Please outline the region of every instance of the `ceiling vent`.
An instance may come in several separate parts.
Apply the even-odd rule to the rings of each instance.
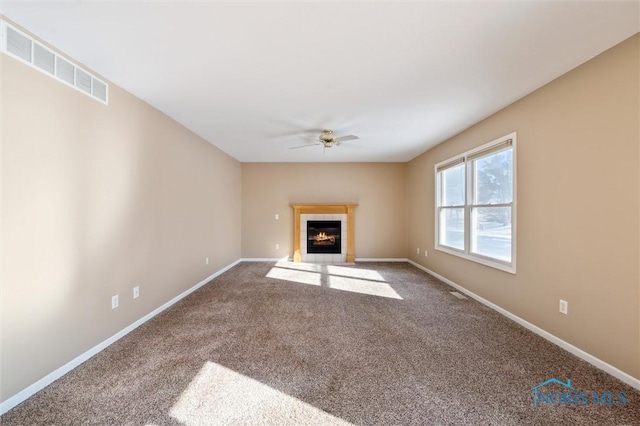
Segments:
[[[4,21],[0,21],[0,33],[1,39],[0,48],[2,52],[14,57],[40,71],[98,100],[104,104],[108,104],[108,85],[97,77],[69,61],[56,52],[41,44],[28,35]]]

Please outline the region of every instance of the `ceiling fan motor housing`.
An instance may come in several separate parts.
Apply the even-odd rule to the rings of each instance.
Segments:
[[[315,145],[321,145],[325,148],[329,148],[335,146],[340,146],[342,142],[347,141],[359,139],[359,137],[354,135],[348,135],[337,138],[334,136],[333,131],[329,129],[325,129],[317,138],[309,136],[301,136],[302,138],[312,140],[316,143],[296,147],[288,148],[291,149],[296,149],[308,147]]]
[[[334,140],[333,130],[324,130],[322,134],[318,137],[323,143],[328,144],[332,144]]]

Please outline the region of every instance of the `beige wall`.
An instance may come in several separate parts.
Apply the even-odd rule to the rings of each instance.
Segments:
[[[356,202],[356,257],[409,257],[549,332],[640,379],[640,173],[639,40],[636,36],[407,164],[386,163],[286,164],[238,163],[148,105],[111,84],[108,107],[2,54],[2,63],[2,150],[2,224],[0,400],[6,399],[238,258],[282,257],[291,255],[293,233],[290,203]],[[434,250],[434,163],[514,131],[518,131],[518,274],[508,274]],[[569,316],[557,313],[558,298],[569,300]],[[110,298],[119,293],[120,308],[110,310]],[[415,255],[415,247],[429,248],[429,258]],[[131,299],[132,286],[140,285],[141,298]]]
[[[242,249],[244,258],[280,258],[293,255],[293,214],[289,203],[341,203],[354,202],[359,204],[355,211],[355,254],[357,258],[406,258],[407,237],[406,216],[406,164],[389,163],[243,163],[242,168]],[[280,214],[280,219],[276,222],[274,214]],[[275,243],[280,244],[280,250],[275,249]]]
[[[639,184],[640,108],[639,65],[640,35],[631,38],[410,162],[408,171],[409,209],[409,249],[412,259],[526,320],[635,377],[640,379],[640,365]],[[518,209],[517,274],[513,275],[434,250],[434,164],[513,131],[517,132],[517,175]],[[561,297],[569,302],[569,316],[558,313],[558,301]],[[415,247],[430,247],[429,257],[415,256]]]
[[[3,54],[2,59],[2,214],[1,383],[3,401],[240,257],[241,164],[145,103],[111,84],[108,107]],[[111,296],[119,293],[121,307],[111,310]],[[141,298],[132,300],[132,286],[140,286]],[[209,265],[205,265],[205,256],[211,257]]]

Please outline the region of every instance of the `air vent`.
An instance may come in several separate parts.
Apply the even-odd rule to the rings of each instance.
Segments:
[[[70,63],[64,59],[56,55],[56,76],[63,81],[71,85],[74,85],[74,66]]]
[[[34,44],[34,65],[39,68],[50,74],[54,74],[55,68],[55,54],[39,45],[40,44]]]
[[[1,38],[0,51],[18,59],[64,83],[98,100],[103,103],[108,104],[108,85],[90,73],[64,58],[58,53],[37,42],[30,36],[4,21],[0,20],[0,32]]]
[[[450,291],[450,295],[451,294],[455,297],[459,299],[467,299],[467,297],[460,293],[456,291]]]
[[[91,93],[91,75],[85,72],[78,68],[76,68],[76,78],[75,83],[76,87],[83,91],[87,93]]]
[[[7,27],[6,36],[6,50],[10,53],[19,58],[25,60],[23,61],[31,62],[31,57],[32,41],[27,37],[10,27]]]
[[[94,78],[92,81],[92,95],[105,102],[106,102],[107,92],[107,85],[98,80]]]

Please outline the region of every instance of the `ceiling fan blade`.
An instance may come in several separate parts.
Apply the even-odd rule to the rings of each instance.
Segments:
[[[294,147],[288,148],[291,149],[297,149],[301,148],[310,147],[317,145],[322,145],[318,143],[314,143],[316,144],[308,144]]]
[[[319,142],[319,138],[317,137],[313,137],[301,135],[299,135],[299,137],[305,139],[312,140],[316,142]]]
[[[334,140],[337,142],[342,142],[351,140],[355,140],[360,139],[358,136],[352,135],[349,135],[345,136],[339,137]]]

